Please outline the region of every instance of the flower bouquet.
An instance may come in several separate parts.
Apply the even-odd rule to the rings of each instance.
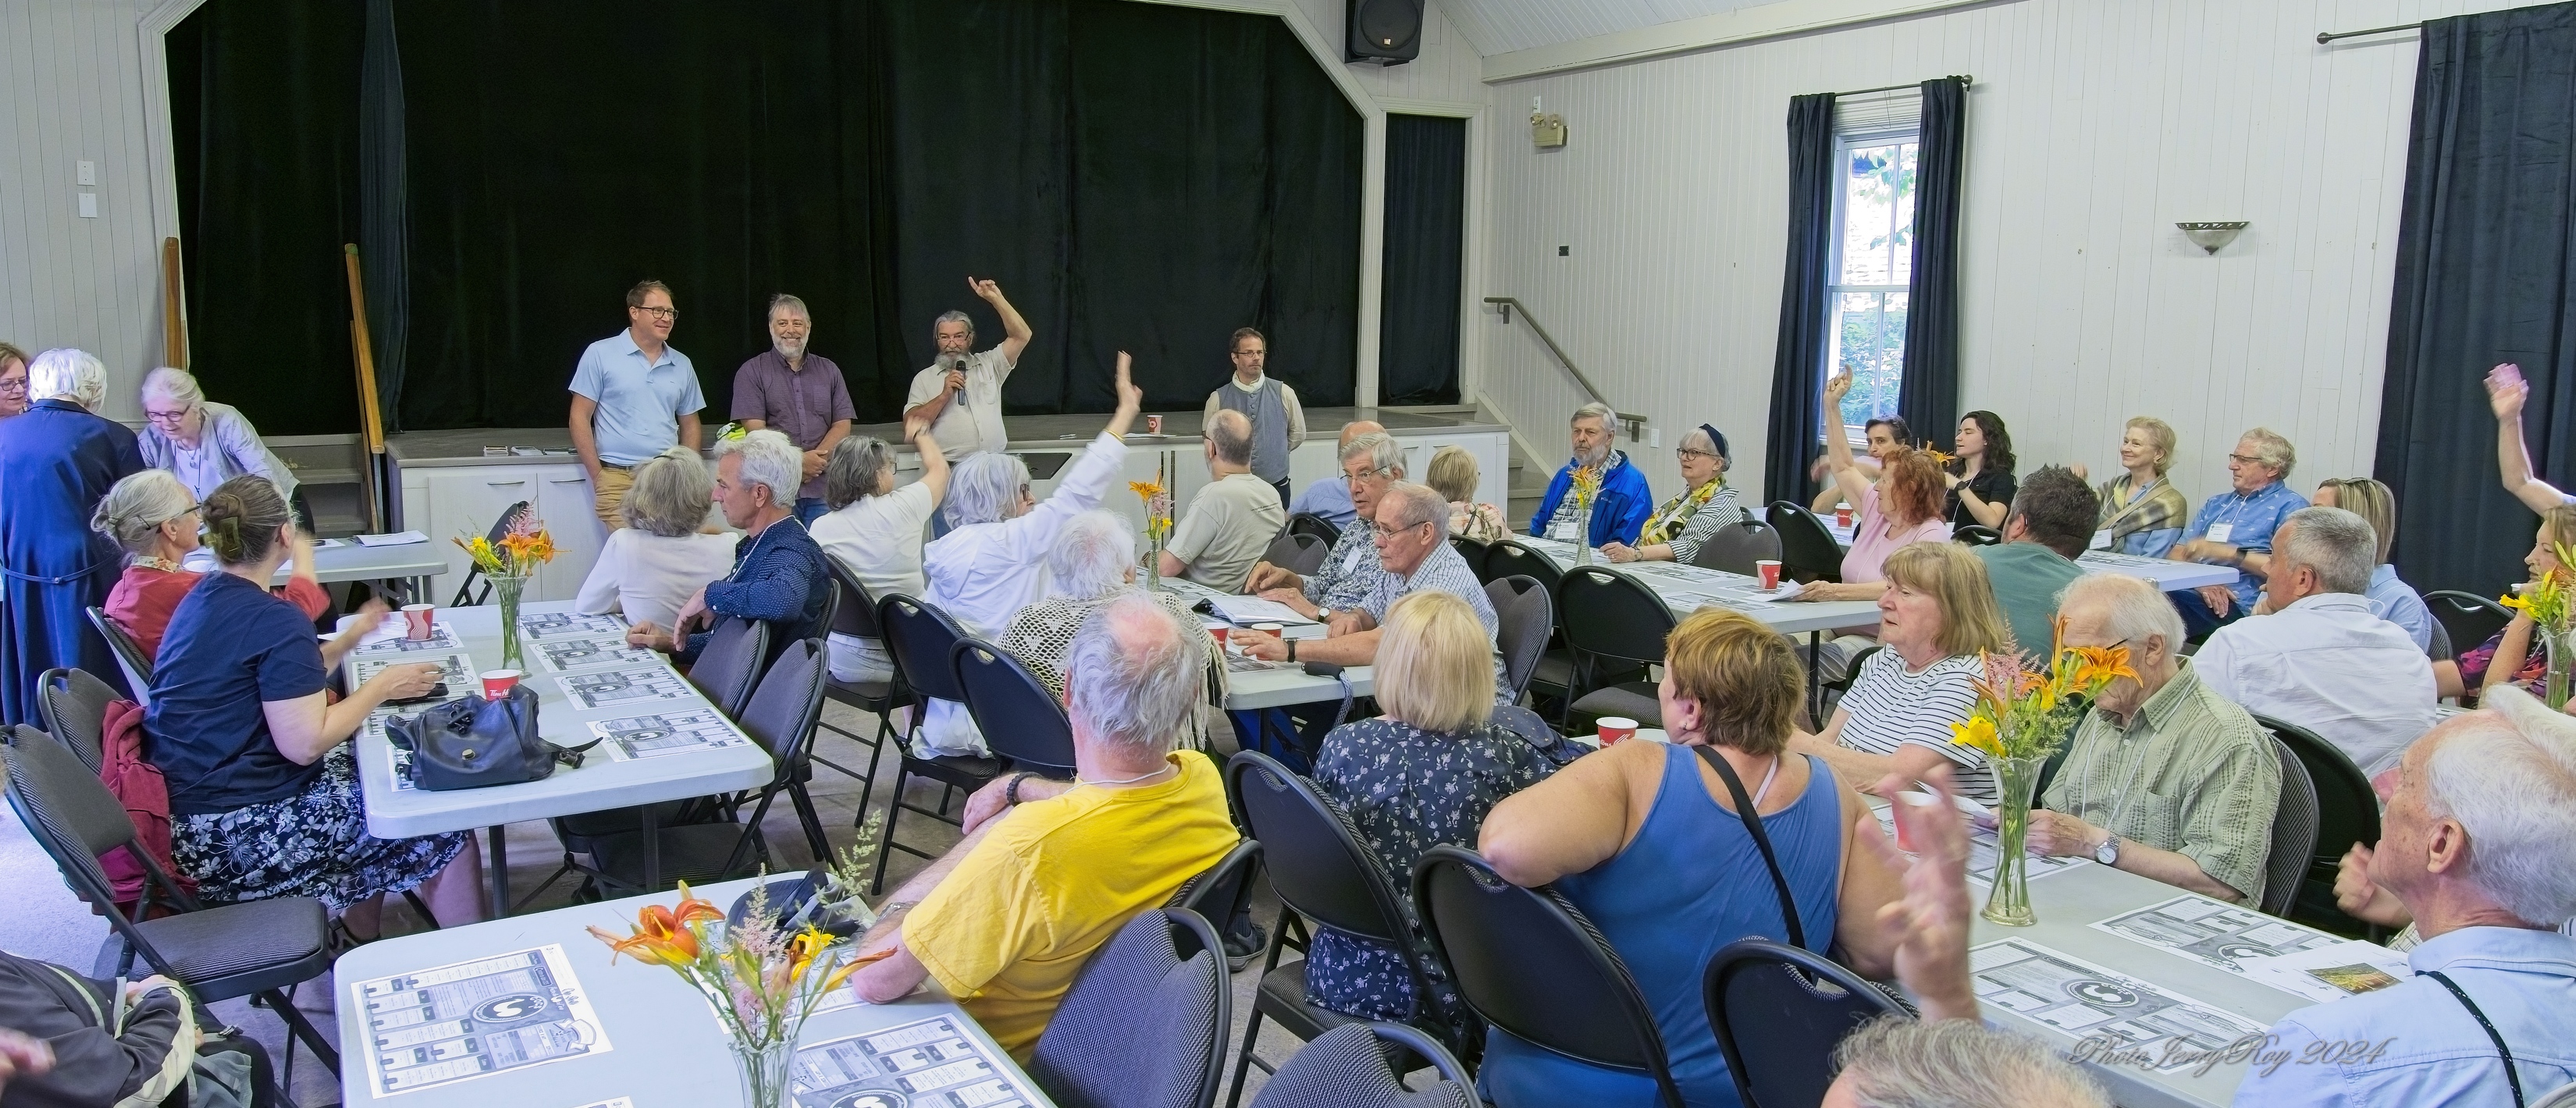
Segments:
[[[2044,668],[2032,669],[2033,660],[2014,654],[1980,653],[1986,676],[1973,683],[1978,699],[1969,720],[1951,724],[1954,743],[1984,752],[1997,777],[2002,800],[1998,813],[1998,854],[1994,884],[1983,916],[2006,926],[2026,926],[2036,922],[2028,899],[2025,843],[2038,775],[2048,758],[2062,747],[2094,696],[2120,677],[2136,678],[2127,647],[2069,647],[2064,644],[2065,619],[2052,618],[2052,648]]]
[[[1156,478],[1151,481],[1131,481],[1128,486],[1140,497],[1145,515],[1145,530],[1147,545],[1143,575],[1149,590],[1161,590],[1160,559],[1174,527],[1172,490],[1175,485],[1174,462],[1169,452],[1165,452],[1158,464]]]
[[[2563,542],[2552,542],[2552,551],[2559,564],[2518,589],[2518,593],[2499,597],[2500,604],[2529,616],[2535,625],[2535,634],[2546,651],[2545,700],[2553,710],[2563,710],[2570,697],[2570,670],[2571,620],[2576,618],[2576,571],[2568,567],[2576,564],[2576,549]]]
[[[1572,502],[1576,515],[1576,564],[1591,564],[1595,558],[1591,542],[1591,513],[1599,495],[1607,462],[1602,468],[1576,467],[1569,479],[1568,499]]]
[[[525,586],[540,566],[554,559],[558,552],[542,522],[523,512],[511,520],[498,544],[485,536],[461,537],[452,540],[469,554],[476,568],[491,582],[501,609],[502,655],[500,668],[525,670],[517,618]]]

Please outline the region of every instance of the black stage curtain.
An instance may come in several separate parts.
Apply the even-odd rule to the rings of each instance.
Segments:
[[[1944,77],[1921,84],[1921,124],[1913,216],[1912,265],[1898,412],[1919,435],[1945,440],[1958,423],[1960,382],[1958,257],[1968,88],[1958,77]]]
[[[1765,475],[1766,500],[1807,503],[1808,469],[1818,455],[1824,409],[1821,374],[1831,311],[1828,287],[1831,277],[1834,191],[1837,183],[1833,118],[1834,93],[1793,96],[1786,122],[1789,151],[1788,232],[1772,391]]]
[[[1386,404],[1451,404],[1460,401],[1459,375],[1465,184],[1466,132],[1465,119],[1393,114],[1388,116],[1380,346],[1380,402]]]
[[[2576,4],[2561,4],[2426,21],[2423,28],[2396,268],[2375,475],[2393,487],[2402,506],[2393,556],[2406,579],[2423,589],[2464,589],[2490,595],[2526,575],[2519,561],[2529,547],[2535,519],[2499,487],[2492,464],[2494,425],[2479,379],[2494,362],[2518,362],[2533,385],[2523,422],[2536,469],[2563,486],[2576,469],[2576,341],[2576,257],[2569,244],[2576,228]]]
[[[409,286],[408,248],[409,240],[407,152],[403,83],[393,0],[366,0],[365,35],[358,94],[362,123],[358,140],[359,245],[380,418],[387,434],[400,430],[399,408],[408,350]]]
[[[338,3],[265,4],[236,1],[205,4],[166,36],[192,365],[210,398],[239,407],[265,435],[347,433],[359,421],[342,245],[357,238],[358,90],[365,5]]]

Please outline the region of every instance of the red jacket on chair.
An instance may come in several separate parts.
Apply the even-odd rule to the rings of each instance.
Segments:
[[[163,775],[143,754],[145,711],[134,702],[120,699],[109,703],[102,720],[102,758],[100,776],[107,789],[120,799],[137,831],[136,840],[157,866],[191,896],[196,892],[194,879],[178,870],[172,858],[172,822]],[[128,905],[129,919],[147,918],[144,905],[135,903],[143,896],[147,872],[141,861],[130,856],[128,848],[120,848],[99,858],[119,905]]]

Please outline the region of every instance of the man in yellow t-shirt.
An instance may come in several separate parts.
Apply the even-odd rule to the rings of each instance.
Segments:
[[[874,1004],[895,1000],[934,979],[1014,1057],[1025,1062],[1084,962],[1135,915],[1166,903],[1183,883],[1219,862],[1238,842],[1216,766],[1202,753],[1172,750],[1179,721],[1189,718],[1199,696],[1205,638],[1141,593],[1102,606],[1078,633],[1065,667],[1077,769],[1076,782],[1055,782],[1015,773],[978,790],[965,809],[966,839],[896,892],[860,950],[893,952],[852,977],[858,996]]]

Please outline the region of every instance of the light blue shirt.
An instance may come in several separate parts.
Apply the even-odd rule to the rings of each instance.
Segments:
[[[2457,998],[2423,972],[2438,969],[2460,987],[2492,1024],[2514,1056],[2526,1104],[2576,1078],[2576,939],[2555,932],[2501,927],[2469,927],[2426,941],[2408,954],[2417,977],[2376,991],[2295,1011],[2273,1025],[2266,1055],[2287,1058],[2276,1066],[2258,1060],[2247,1072],[2232,1102],[2242,1108],[2512,1105],[2513,1096],[2494,1042]],[[2301,1063],[2313,1043],[2366,1043],[2351,1064]]]
[[[2208,499],[2183,534],[2188,541],[2207,538],[2236,547],[2241,551],[2270,553],[2274,534],[2287,516],[2310,505],[2305,497],[2291,491],[2285,483],[2276,481],[2249,495],[2231,489]],[[2241,610],[2251,611],[2261,590],[2260,580],[2249,574],[2242,574],[2230,587]]]
[[[2420,649],[2429,650],[2431,645],[2433,617],[2425,603],[2413,588],[2398,578],[2393,564],[2381,564],[2375,569],[2366,593],[2374,611],[2384,619],[2404,629]]]
[[[677,417],[699,411],[705,404],[689,357],[666,344],[660,359],[649,363],[628,330],[590,344],[582,356],[568,389],[598,404],[591,425],[600,460],[611,465],[634,466],[679,443]]]
[[[1347,529],[1357,519],[1357,509],[1351,497],[1346,477],[1338,475],[1317,480],[1296,497],[1290,506],[1290,514],[1311,513],[1332,523],[1338,528]]]

